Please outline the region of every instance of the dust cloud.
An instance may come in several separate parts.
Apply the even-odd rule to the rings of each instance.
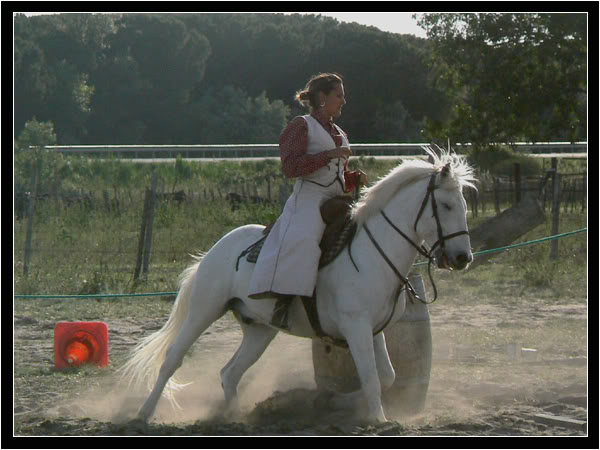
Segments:
[[[197,421],[210,420],[222,416],[225,405],[219,372],[233,354],[242,337],[232,336],[227,347],[216,352],[209,333],[208,340],[202,336],[194,345],[191,354],[185,357],[182,365],[174,376],[180,383],[191,383],[174,394],[179,408],[173,405],[164,396],[160,399],[153,417],[154,421],[165,423],[193,423]],[[258,362],[248,370],[238,385],[238,390],[241,415],[234,420],[241,420],[259,404],[278,392],[284,392],[296,389],[314,390],[316,386],[313,377],[311,341],[307,339],[298,339],[281,333],[274,340]],[[70,401],[56,408],[53,415],[65,415],[87,417],[107,422],[122,423],[134,419],[149,394],[148,390],[140,389],[136,390],[119,380],[115,374],[102,378],[96,386],[85,388],[72,396]]]

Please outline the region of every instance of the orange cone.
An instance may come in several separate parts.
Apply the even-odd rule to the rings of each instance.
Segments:
[[[70,367],[78,367],[83,364],[91,364],[103,367],[108,365],[108,328],[104,322],[60,322],[56,324],[54,336],[55,366],[56,369],[62,369]]]
[[[83,363],[88,362],[90,354],[90,348],[84,343],[79,341],[75,341],[69,344],[65,352],[65,358],[70,365],[78,366]]]

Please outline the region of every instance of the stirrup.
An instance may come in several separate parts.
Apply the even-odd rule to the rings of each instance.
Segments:
[[[289,328],[288,324],[289,308],[294,297],[294,295],[286,295],[280,294],[274,308],[273,313],[270,324],[275,327],[281,329],[288,330]]]

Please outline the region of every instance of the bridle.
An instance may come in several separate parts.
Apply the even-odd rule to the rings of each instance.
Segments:
[[[427,189],[427,192],[422,202],[414,224],[414,229],[416,233],[418,223],[423,213],[429,198],[431,198],[433,216],[436,220],[438,239],[429,250],[423,245],[419,246],[395,225],[389,218],[382,209],[380,212],[387,223],[406,240],[423,256],[428,259],[428,274],[434,290],[434,298],[430,303],[419,297],[419,296],[407,278],[401,274],[374,238],[366,223],[363,226],[372,243],[401,282],[395,297],[394,310],[396,305],[397,298],[404,286],[414,298],[425,304],[431,304],[437,300],[437,290],[431,272],[431,266],[434,260],[433,253],[438,244],[442,250],[445,248],[445,241],[464,234],[469,235],[467,230],[456,232],[448,235],[444,235],[440,221],[434,192],[436,188],[435,183],[435,178],[437,174],[449,170],[449,165],[447,165],[440,171],[432,173]],[[393,311],[388,320],[384,326],[385,327],[393,315]]]
[[[445,241],[464,234],[469,235],[467,230],[457,232],[444,236],[439,216],[434,192],[435,190],[435,176],[438,172],[434,172],[431,177],[428,185],[427,192],[420,209],[414,224],[414,231],[417,232],[417,225],[422,215],[429,197],[431,195],[431,203],[434,217],[436,221],[438,235],[438,239],[429,251],[430,255],[423,255],[429,258],[433,256],[430,256],[438,245],[443,249],[445,248]],[[444,170],[449,170],[449,164],[440,172],[444,174]],[[409,237],[403,236],[408,240],[410,241]],[[411,244],[415,244],[411,240]],[[393,227],[398,231],[396,227]]]
[[[363,227],[371,241],[391,269],[401,281],[394,295],[392,310],[390,314],[384,323],[378,330],[373,332],[373,336],[383,331],[389,324],[394,315],[401,292],[406,288],[410,296],[407,296],[411,302],[413,297],[426,305],[435,302],[437,298],[437,290],[431,274],[431,266],[434,259],[433,252],[435,248],[439,245],[442,250],[445,246],[445,241],[464,234],[469,234],[469,231],[461,231],[447,235],[443,234],[435,197],[435,176],[439,173],[443,174],[450,169],[449,163],[440,171],[432,173],[427,190],[414,224],[415,231],[429,199],[431,197],[432,210],[437,224],[438,239],[429,251],[424,245],[419,246],[395,225],[388,217],[383,210],[379,211],[388,224],[414,247],[418,252],[429,260],[428,267],[428,274],[434,290],[434,298],[431,302],[427,302],[419,296],[408,279],[401,274],[375,239],[365,222]],[[347,343],[343,340],[333,338],[324,334],[319,324],[317,315],[316,319],[312,319],[311,323],[316,331],[317,336],[332,344],[344,347],[347,347]],[[348,250],[350,258],[356,270],[359,270],[352,256],[351,249],[352,238],[348,244]],[[314,301],[309,303],[314,305]],[[305,302],[305,308],[308,310]],[[309,313],[309,321],[311,316]]]

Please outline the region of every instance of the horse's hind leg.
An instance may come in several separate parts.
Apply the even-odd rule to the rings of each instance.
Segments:
[[[152,415],[163,391],[170,378],[181,365],[183,361],[183,357],[192,345],[211,324],[223,315],[224,309],[215,310],[212,314],[206,311],[203,317],[195,311],[193,303],[189,312],[175,341],[169,348],[166,354],[166,357],[160,368],[158,378],[152,391],[144,404],[138,414],[138,418],[146,420]]]
[[[220,372],[226,403],[226,409],[228,413],[235,413],[238,409],[237,386],[242,376],[260,357],[277,334],[278,330],[265,325],[255,323],[247,324],[240,322],[243,333],[242,343],[234,355]]]

